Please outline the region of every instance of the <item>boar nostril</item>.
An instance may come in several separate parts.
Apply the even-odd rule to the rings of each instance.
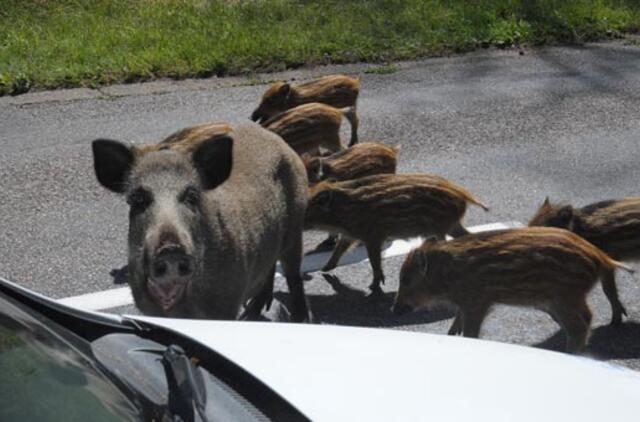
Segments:
[[[178,268],[180,275],[184,276],[188,275],[192,272],[191,267],[191,261],[187,258],[182,258],[179,262],[178,264]]]
[[[154,273],[155,276],[158,277],[162,276],[166,273],[167,269],[167,263],[162,260],[156,260],[153,265]]]

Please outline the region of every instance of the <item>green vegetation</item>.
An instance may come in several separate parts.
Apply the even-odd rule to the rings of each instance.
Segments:
[[[364,73],[369,74],[391,74],[396,72],[400,69],[397,65],[393,64],[388,64],[380,66],[371,68],[365,70]]]
[[[634,0],[278,0],[0,0],[0,94],[25,92],[32,88],[95,86],[117,82],[129,82],[161,77],[183,78],[277,70],[308,64],[364,61],[381,62],[470,50],[481,46],[523,43],[580,42],[600,39],[640,28],[640,2]]]

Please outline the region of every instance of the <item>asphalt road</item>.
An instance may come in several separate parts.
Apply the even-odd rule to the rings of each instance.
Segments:
[[[465,222],[469,225],[505,221],[527,221],[545,196],[579,205],[605,199],[638,194],[640,142],[640,48],[619,42],[576,48],[550,48],[519,51],[486,51],[460,56],[403,63],[394,74],[363,73],[370,65],[338,66],[263,76],[268,79],[295,77],[299,79],[336,72],[362,74],[362,88],[359,104],[362,140],[373,139],[401,146],[399,171],[436,172],[468,188],[492,208],[488,214],[471,208]],[[206,121],[245,122],[266,86],[247,84],[247,80],[235,78],[120,86],[94,91],[81,89],[0,98],[0,240],[0,275],[56,299],[113,288],[112,270],[122,267],[126,260],[127,207],[121,198],[102,189],[94,179],[89,143],[94,138],[107,137],[136,143],[160,139],[177,129]],[[366,262],[335,270],[336,279],[326,279],[318,272],[306,285],[315,319],[324,323],[385,327],[444,334],[451,322],[452,312],[445,310],[395,317],[388,311],[396,288],[401,256],[383,262],[387,279],[385,299],[377,303],[365,297],[372,271]],[[640,369],[640,280],[621,273],[617,279],[621,297],[631,315],[621,328],[609,328],[610,309],[599,287],[589,296],[595,315],[588,355]],[[557,325],[543,312],[498,306],[485,322],[482,338],[561,350],[564,341]],[[277,297],[286,304],[289,295],[279,282]],[[311,232],[305,239],[309,247],[322,237]],[[132,307],[112,311],[133,311]]]

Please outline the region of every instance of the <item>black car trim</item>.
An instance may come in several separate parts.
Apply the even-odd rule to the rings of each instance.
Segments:
[[[269,418],[278,421],[310,421],[305,415],[266,384],[232,361],[214,350],[192,339],[174,331],[145,322],[123,317],[120,322],[99,314],[86,312],[57,302],[0,277],[0,291],[20,303],[80,336],[90,342],[110,333],[127,333],[151,340],[164,345],[179,344],[189,356],[199,359],[199,365],[206,369],[237,392]]]
[[[179,344],[189,356],[199,359],[199,365],[205,368],[243,397],[262,412],[270,419],[278,421],[310,421],[307,417],[295,407],[266,384],[235,363],[219,353],[193,339],[185,337],[178,333],[166,328],[153,325],[146,322],[137,321],[145,330],[137,335],[162,344]]]
[[[135,327],[124,322],[120,323],[109,318],[93,313],[89,313],[60,303],[24,288],[12,282],[0,277],[0,291],[17,301],[26,305],[30,308],[72,331],[77,335],[89,341],[93,341],[107,334],[115,332],[128,333],[135,332]]]

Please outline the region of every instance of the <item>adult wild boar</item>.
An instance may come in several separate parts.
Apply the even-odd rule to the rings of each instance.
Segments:
[[[276,261],[280,259],[292,298],[292,319],[296,321],[308,320],[308,313],[300,271],[302,252],[302,230],[307,199],[307,183],[305,170],[298,156],[277,136],[254,124],[199,143],[191,153],[182,153],[170,150],[152,151],[136,156],[131,147],[117,141],[101,139],[93,141],[94,168],[98,181],[107,189],[125,196],[129,205],[128,265],[129,281],[136,305],[144,314],[173,317],[227,319],[236,319],[242,305],[250,302],[246,311],[249,317],[257,316],[264,306],[270,305]]]
[[[452,303],[458,307],[458,312],[449,333],[478,338],[482,322],[494,303],[532,307],[548,312],[567,334],[567,352],[578,352],[584,349],[588,337],[592,315],[585,297],[599,279],[611,304],[615,320],[623,308],[615,291],[614,269],[619,267],[632,271],[629,267],[611,258],[595,246],[567,230],[544,227],[534,227],[472,234],[450,241],[429,240],[408,255],[401,269],[399,288],[393,308],[394,313],[399,314],[426,307],[439,302]]]
[[[354,112],[345,116],[350,122],[352,131],[350,146],[357,143],[358,118],[355,110],[360,87],[360,83],[358,79],[342,75],[329,75],[298,85],[292,85],[283,81],[275,82],[264,94],[259,105],[252,113],[251,120],[258,122],[263,122],[280,113],[300,105],[316,102],[339,108],[352,107]]]

